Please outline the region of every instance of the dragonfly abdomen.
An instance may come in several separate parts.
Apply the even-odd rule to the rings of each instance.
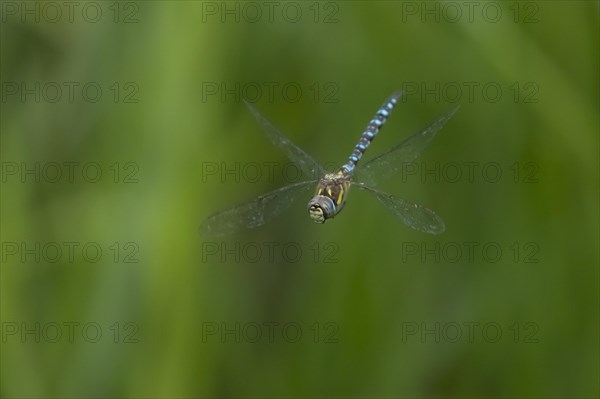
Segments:
[[[402,93],[400,92],[394,92],[384,104],[379,109],[362,134],[358,143],[349,157],[347,163],[340,168],[347,173],[352,173],[356,165],[370,144],[373,139],[378,133],[381,127],[384,125],[392,110],[396,104]]]

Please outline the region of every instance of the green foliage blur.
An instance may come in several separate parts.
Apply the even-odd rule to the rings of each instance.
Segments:
[[[599,397],[599,5],[598,1],[496,2],[166,2],[1,2],[1,104],[1,397],[11,398],[406,397]],[[304,199],[264,226],[223,238],[201,237],[197,227],[207,216],[298,180],[297,169],[270,143],[242,101],[244,97],[300,147],[331,168],[344,163],[367,123],[391,91],[405,89],[405,95],[367,152],[366,159],[381,153],[460,103],[461,107],[423,154],[380,188],[435,210],[446,222],[446,233],[434,237],[408,229],[367,193],[353,189],[341,216],[320,226],[309,220]]]

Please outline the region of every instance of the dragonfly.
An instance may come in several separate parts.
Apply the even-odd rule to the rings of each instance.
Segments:
[[[203,221],[200,227],[200,234],[211,236],[225,236],[242,230],[256,228],[269,222],[303,197],[308,197],[311,189],[315,191],[307,206],[309,216],[314,222],[322,223],[337,216],[344,208],[350,187],[355,187],[370,193],[386,208],[403,223],[414,230],[434,235],[444,232],[445,226],[443,221],[435,212],[424,206],[379,190],[376,184],[398,172],[404,163],[410,162],[417,158],[451,117],[456,113],[460,106],[441,116],[428,126],[412,135],[383,153],[358,166],[359,161],[388,118],[401,97],[402,92],[396,91],[382,105],[368,124],[345,164],[333,173],[329,173],[313,158],[284,135],[249,103],[244,100],[249,110],[262,127],[270,141],[284,153],[302,171],[302,175],[311,178],[285,186],[251,201],[213,214]]]

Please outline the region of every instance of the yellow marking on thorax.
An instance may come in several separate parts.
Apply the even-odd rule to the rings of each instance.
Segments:
[[[330,197],[332,197],[333,193],[332,194],[332,190],[329,186],[327,189],[327,191]]]
[[[344,191],[344,186],[342,185],[340,185],[340,189],[337,201],[337,205],[340,205],[343,199]]]

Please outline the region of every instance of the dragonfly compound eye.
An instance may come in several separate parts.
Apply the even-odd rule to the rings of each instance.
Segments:
[[[332,199],[328,197],[320,195],[316,195],[309,201],[308,206],[309,214],[312,220],[318,223],[324,223],[328,219],[335,215],[336,207]]]

